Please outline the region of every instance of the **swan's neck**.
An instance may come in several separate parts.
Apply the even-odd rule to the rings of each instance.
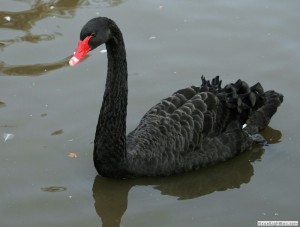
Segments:
[[[94,147],[94,163],[96,168],[101,175],[115,177],[111,175],[118,175],[118,173],[111,172],[112,170],[121,171],[126,157],[126,124],[127,106],[128,86],[127,77],[128,79],[126,56],[125,46],[121,34],[118,34],[118,39],[112,40],[106,44],[108,60],[108,68],[106,84],[102,105],[100,112],[96,133]]]

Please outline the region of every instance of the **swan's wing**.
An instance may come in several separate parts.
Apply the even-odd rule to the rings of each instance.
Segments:
[[[187,171],[228,159],[243,151],[251,145],[252,141],[248,134],[242,129],[242,125],[259,109],[269,109],[264,107],[265,102],[264,93],[260,85],[256,85],[250,88],[245,82],[239,80],[234,84],[227,85],[223,90],[220,82],[217,76],[211,83],[203,78],[203,84],[199,87],[191,87],[179,90],[150,109],[141,120],[137,128],[128,135],[127,140],[127,155],[133,172],[136,167],[141,175],[143,171],[149,175],[167,175],[179,172]],[[259,122],[255,116],[249,125]]]
[[[202,165],[207,165],[216,154],[208,150],[212,155],[210,159],[203,151],[203,142],[205,137],[216,137],[222,130],[226,123],[221,120],[223,109],[217,96],[210,92],[203,92],[199,93],[199,87],[191,87],[179,90],[153,107],[145,114],[137,128],[128,135],[127,140],[127,154],[133,172],[136,167],[141,175],[142,171],[140,166],[144,166],[145,174],[151,175],[151,170],[153,175],[166,175],[189,170],[200,167],[199,162],[199,158],[203,161]]]

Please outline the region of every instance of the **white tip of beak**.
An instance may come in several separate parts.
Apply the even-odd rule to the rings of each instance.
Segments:
[[[79,61],[79,59],[77,59],[74,55],[69,61],[69,65],[71,66],[75,66]]]

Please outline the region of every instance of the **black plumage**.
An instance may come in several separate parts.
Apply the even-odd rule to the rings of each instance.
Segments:
[[[91,20],[83,28],[80,36],[82,41],[86,36],[92,36],[88,44],[91,50],[104,43],[107,49],[108,63],[108,70],[105,90],[94,142],[94,164],[99,174],[106,177],[119,178],[129,178],[143,176],[165,176],[194,170],[229,159],[249,148],[253,142],[253,135],[266,127],[277,108],[283,100],[283,96],[275,91],[269,91],[265,92],[259,83],[250,88],[246,82],[239,80],[235,83],[229,84],[223,88],[218,76],[211,81],[207,80],[202,76],[202,85],[194,86],[179,90],[169,97],[162,100],[145,114],[136,128],[126,136],[126,123],[128,91],[126,53],[121,31],[111,19],[99,17]],[[243,128],[244,124],[248,125]]]

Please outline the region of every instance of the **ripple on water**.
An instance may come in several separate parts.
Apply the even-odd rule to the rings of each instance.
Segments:
[[[44,187],[40,189],[43,191],[48,192],[59,192],[66,191],[67,189],[66,187],[58,186],[52,186],[48,187]]]

